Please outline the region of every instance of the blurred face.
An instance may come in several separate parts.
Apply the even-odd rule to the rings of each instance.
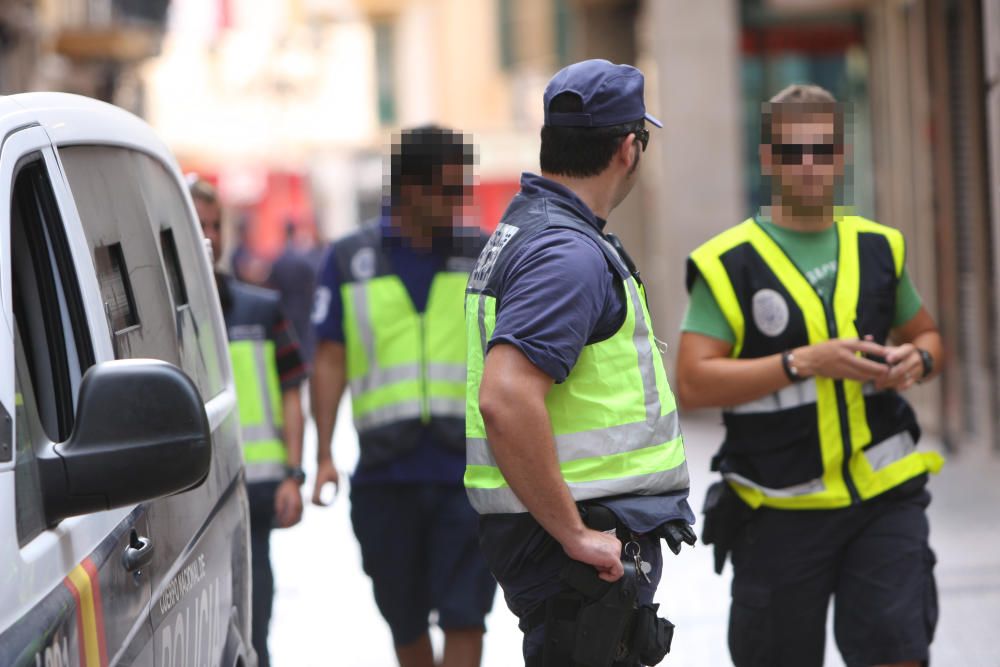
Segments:
[[[199,198],[193,198],[194,204],[205,238],[211,242],[212,248],[212,254],[214,263],[218,263],[221,254],[222,246],[222,235],[221,210],[218,205],[203,200]]]
[[[835,140],[834,114],[812,113],[775,119],[771,144],[760,146],[760,155],[763,173],[772,177],[773,193],[781,197],[782,205],[802,214],[817,212],[833,205],[837,184],[843,175],[844,169],[843,145]]]
[[[417,241],[429,241],[435,237],[449,237],[457,218],[461,216],[471,191],[471,169],[467,166],[459,164],[445,164],[430,184],[416,184],[404,185],[400,191],[400,201],[403,214],[401,224],[407,234]]]

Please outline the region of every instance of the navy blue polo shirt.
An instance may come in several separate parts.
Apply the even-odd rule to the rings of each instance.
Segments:
[[[523,244],[508,264],[502,282],[507,287],[499,302],[495,328],[487,347],[502,343],[514,344],[536,366],[558,383],[565,381],[585,346],[609,338],[621,327],[627,313],[623,285],[617,279],[601,249],[593,240],[577,233],[569,233],[564,229],[551,229],[542,232]],[[555,198],[570,205],[584,220],[602,232],[606,222],[597,216],[572,191],[558,183],[526,172],[521,179],[521,196]]]
[[[465,457],[463,453],[448,449],[434,438],[427,427],[422,427],[417,446],[405,454],[382,465],[358,468],[352,476],[352,485],[357,486],[372,483],[440,483],[461,485],[465,466]],[[445,270],[449,252],[436,248],[425,251],[412,248],[393,226],[387,217],[383,216],[379,223],[382,233],[384,250],[394,271],[406,288],[417,312],[425,311],[432,282],[436,274]],[[340,288],[342,282],[334,256],[335,243],[327,253],[317,281],[317,289],[328,289],[328,307],[324,313],[314,313],[313,325],[318,339],[341,343],[345,342],[343,327],[343,306]],[[315,319],[316,314],[322,315],[322,319]],[[463,317],[463,313],[457,313],[457,317]]]

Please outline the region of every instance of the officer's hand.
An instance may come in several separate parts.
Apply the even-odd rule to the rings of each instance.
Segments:
[[[794,364],[800,375],[807,377],[818,376],[841,380],[870,381],[883,381],[889,374],[889,365],[863,357],[858,354],[884,358],[889,354],[889,348],[869,340],[849,339],[835,339],[800,348],[794,349]]]
[[[298,523],[301,519],[303,508],[301,493],[298,483],[291,479],[286,479],[278,486],[275,496],[275,512],[277,525],[282,528],[288,528]]]
[[[875,385],[877,389],[892,389],[898,391],[906,391],[922,378],[924,370],[922,358],[917,348],[909,343],[896,347],[887,347],[886,361],[892,366],[887,376]]]
[[[622,543],[613,535],[607,534],[589,529],[585,529],[581,534],[570,543],[563,545],[565,551],[570,558],[593,566],[601,579],[610,582],[616,581],[623,576],[624,570],[621,560]]]
[[[319,506],[327,506],[329,503],[323,501],[321,496],[324,486],[328,483],[334,484],[334,500],[339,490],[339,474],[332,460],[327,460],[319,463],[316,475],[312,499],[313,504]]]
[[[677,519],[661,525],[657,532],[666,541],[667,545],[674,554],[678,555],[684,543],[694,547],[697,540],[697,536],[690,525],[682,519]]]

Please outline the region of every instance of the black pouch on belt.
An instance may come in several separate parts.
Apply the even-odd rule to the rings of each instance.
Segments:
[[[753,510],[741,499],[724,480],[713,483],[708,489],[703,507],[704,521],[701,539],[704,544],[714,546],[714,568],[717,574],[721,574],[728,554],[732,550],[752,515]]]

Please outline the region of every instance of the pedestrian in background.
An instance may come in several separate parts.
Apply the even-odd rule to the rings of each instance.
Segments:
[[[318,430],[318,469],[312,502],[320,504],[323,485],[340,481],[330,450],[337,410],[345,386],[349,386],[360,447],[359,464],[351,479],[351,518],[378,607],[391,629],[397,657],[402,667],[429,667],[435,664],[428,632],[429,615],[434,609],[445,638],[442,666],[457,667],[479,665],[486,615],[491,607],[496,585],[478,549],[475,516],[463,489],[466,366],[463,302],[469,271],[483,244],[483,233],[460,225],[464,205],[471,193],[473,149],[462,134],[437,127],[424,127],[401,132],[389,155],[387,205],[381,218],[334,243],[320,274],[313,314],[318,339],[312,383],[312,409]]]
[[[661,535],[679,552],[681,541],[694,542],[684,446],[675,405],[655,340],[638,271],[616,238],[603,232],[609,215],[633,189],[650,135],[645,121],[662,126],[644,110],[644,77],[637,68],[593,59],[561,69],[545,87],[539,175],[524,173],[521,186],[482,253],[469,285],[466,305],[469,359],[466,487],[480,515],[481,548],[525,634],[523,648],[526,665],[550,667],[580,664],[629,666],[658,663],[669,648],[672,625],[658,617],[652,599],[662,571]],[[592,624],[595,612],[604,620]]]
[[[307,376],[293,327],[282,311],[277,293],[247,284],[217,271],[216,281],[228,337],[238,404],[249,506],[252,571],[252,641],[260,667],[270,665],[267,641],[273,601],[274,585],[270,559],[270,532],[274,527],[287,528],[300,522],[302,512],[301,486],[306,478],[301,465],[302,441],[304,426],[300,389]],[[215,189],[204,180],[193,180],[190,190],[204,235],[211,243],[214,264],[218,264],[222,248],[222,210]]]
[[[708,492],[704,539],[715,544],[717,572],[730,551],[734,571],[729,629],[730,652],[737,667],[819,666],[823,664],[827,607],[834,596],[834,631],[841,654],[849,666],[915,666],[926,663],[937,617],[933,554],[928,545],[926,477],[943,465],[940,455],[916,450],[921,429],[902,393],[940,371],[941,338],[907,273],[905,240],[899,231],[835,208],[836,187],[843,180],[845,161],[844,110],[825,89],[797,84],[780,92],[764,108],[760,154],[762,172],[772,180],[771,207],[705,243],[689,256],[687,285],[691,295],[678,353],[679,397],[683,408],[722,407],[727,435],[712,465],[725,479]]]
[[[281,253],[271,265],[267,285],[279,293],[284,311],[292,323],[299,337],[300,353],[307,366],[312,364],[315,336],[310,320],[310,316],[316,280],[316,270],[310,259],[309,253],[311,248],[302,247],[297,240],[298,226],[292,221],[287,221],[285,227],[285,244]]]

